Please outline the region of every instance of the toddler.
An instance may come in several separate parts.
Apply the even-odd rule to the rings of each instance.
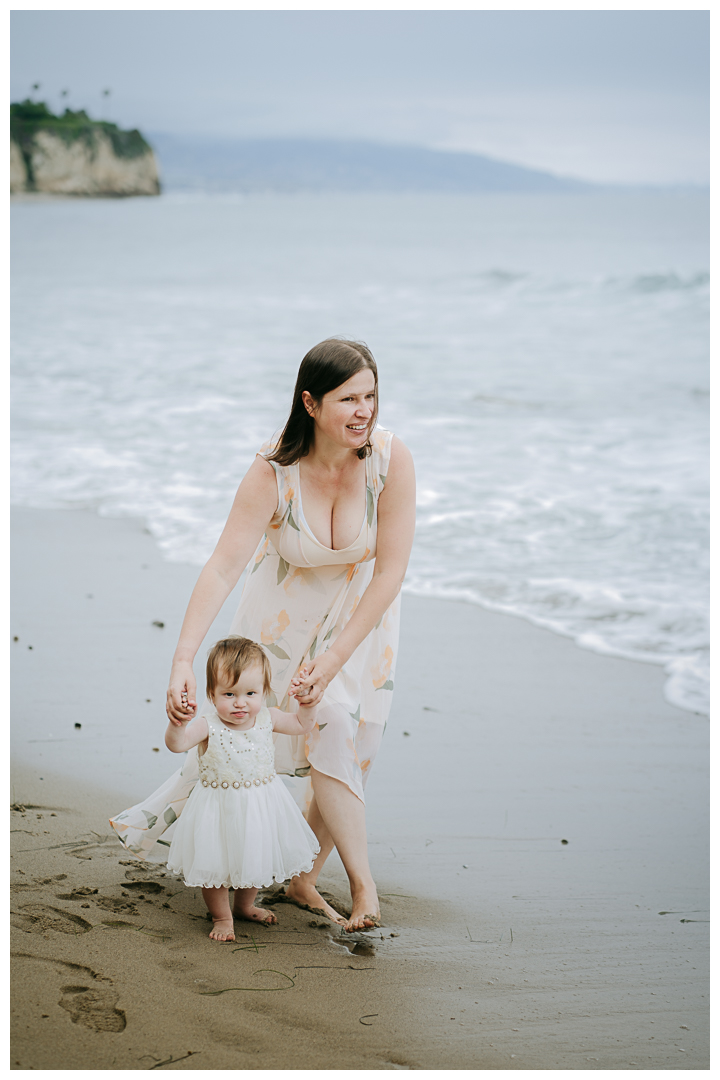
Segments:
[[[221,942],[234,941],[233,916],[268,923],[276,923],[276,915],[254,905],[258,889],[310,870],[320,849],[315,837],[274,768],[273,730],[291,735],[307,734],[314,724],[317,707],[299,706],[297,714],[265,707],[264,698],[270,691],[270,664],[262,647],[244,637],[229,637],[214,644],[207,660],[206,694],[214,707],[189,721],[169,722],[164,742],[177,754],[198,746],[199,777],[178,820],[167,860],[168,869],[183,876],[186,886],[200,886],[214,925],[209,938]],[[233,911],[229,902],[229,888],[234,890]]]

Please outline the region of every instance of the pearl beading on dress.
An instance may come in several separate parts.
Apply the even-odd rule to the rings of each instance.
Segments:
[[[252,781],[251,779],[228,781],[227,779],[221,780],[217,778],[210,780],[205,777],[202,778],[201,782],[204,787],[227,789],[231,788],[236,789],[245,788],[249,788],[272,782],[278,773],[274,772],[264,777],[255,777]]]
[[[210,731],[213,736],[209,741],[208,748],[198,761],[200,783],[206,788],[226,790],[232,789],[237,790],[263,786],[271,782],[276,776],[271,738],[271,722],[268,712],[264,708],[257,718],[255,726],[247,731],[232,731],[225,727],[216,715],[207,717]]]

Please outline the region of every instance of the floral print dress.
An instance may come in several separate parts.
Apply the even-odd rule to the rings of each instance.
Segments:
[[[377,426],[372,436],[373,453],[366,457],[366,515],[356,542],[341,550],[330,549],[317,542],[303,515],[299,463],[284,467],[271,462],[277,478],[278,504],[248,571],[230,633],[245,636],[263,645],[272,665],[272,692],[265,704],[293,712],[295,705],[287,692],[292,679],[304,664],[329,648],[352,616],[373,575],[377,538],[377,506],[386,480],[393,434]],[[312,767],[345,783],[360,801],[387,722],[393,693],[400,610],[399,595],[326,689],[313,730],[307,736],[274,735],[276,770],[292,777],[308,777]],[[167,856],[172,827],[198,778],[197,753],[191,749],[182,768],[148,799],[110,820],[127,849],[140,857],[163,858]],[[308,805],[309,781],[294,796]],[[272,452],[272,442],[259,451],[265,458]]]

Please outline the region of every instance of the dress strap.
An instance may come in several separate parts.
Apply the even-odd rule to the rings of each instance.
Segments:
[[[377,497],[382,491],[386,480],[391,454],[391,445],[393,437],[393,433],[377,425],[373,432],[372,439],[373,452],[370,456],[370,470]]]
[[[217,728],[218,720],[217,715],[213,709],[212,712],[208,711],[203,713],[205,719],[208,727],[208,734],[210,738],[217,735]]]
[[[275,473],[278,493],[278,500],[275,512],[271,524],[277,527],[287,511],[289,504],[294,496],[292,477],[292,466],[283,466],[276,462],[268,461]],[[275,450],[278,440],[276,435],[265,441],[256,454],[266,459]]]

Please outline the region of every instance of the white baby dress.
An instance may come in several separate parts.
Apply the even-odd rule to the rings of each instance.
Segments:
[[[246,731],[232,730],[222,722],[214,709],[205,712],[209,733],[207,750],[198,759],[199,777],[177,822],[167,861],[167,869],[182,876],[186,886],[261,888],[311,870],[319,848],[317,840],[275,770],[271,716],[264,706],[257,715],[254,727]]]

